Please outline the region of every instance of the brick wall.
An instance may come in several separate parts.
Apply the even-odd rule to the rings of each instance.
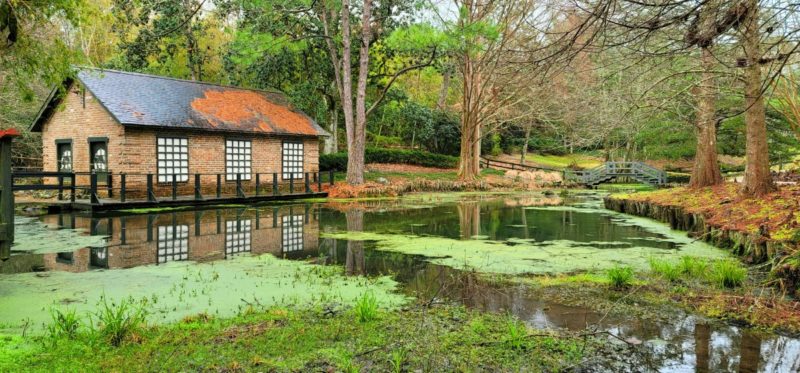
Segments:
[[[188,138],[189,150],[189,173],[225,174],[225,138],[247,139],[252,141],[252,174],[281,172],[281,151],[282,141],[291,137],[274,137],[193,131],[168,130],[127,127],[120,125],[90,93],[81,91],[79,84],[75,84],[67,94],[59,109],[44,125],[42,131],[44,171],[57,171],[56,140],[72,139],[73,171],[78,172],[89,172],[89,137],[108,137],[108,167],[113,173],[144,174],[157,172],[156,137],[178,136]],[[304,141],[304,172],[317,172],[319,168],[319,139],[305,137]],[[145,177],[130,175],[125,182],[133,188],[145,184]],[[215,176],[206,176],[202,178],[202,184],[209,185],[216,183]],[[88,176],[79,177],[78,183],[85,186],[89,181]],[[271,176],[264,176],[265,182],[271,182]],[[119,180],[115,175],[114,181],[118,187]]]

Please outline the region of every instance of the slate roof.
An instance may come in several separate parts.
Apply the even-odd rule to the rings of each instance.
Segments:
[[[329,136],[317,123],[306,115],[293,109],[281,93],[247,89],[121,71],[90,68],[80,68],[76,78],[109,112],[122,125],[264,134],[314,136]],[[31,127],[31,131],[40,131],[43,124],[49,117],[60,99],[52,93]]]

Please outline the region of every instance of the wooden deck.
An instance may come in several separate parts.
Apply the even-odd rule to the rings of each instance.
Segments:
[[[271,195],[251,196],[241,197],[234,195],[196,199],[192,196],[180,196],[174,199],[170,198],[161,198],[154,201],[149,201],[145,199],[129,199],[122,203],[119,199],[100,198],[98,203],[91,203],[89,199],[78,199],[74,202],[64,201],[54,201],[53,206],[64,210],[69,209],[95,212],[132,209],[159,208],[165,208],[189,206],[205,206],[235,204],[248,204],[265,202],[286,201],[301,199],[316,198],[324,198],[328,196],[328,192],[311,192],[309,193],[300,193],[277,195]]]

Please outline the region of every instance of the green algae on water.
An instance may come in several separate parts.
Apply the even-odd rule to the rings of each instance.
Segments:
[[[352,304],[367,291],[374,293],[382,308],[394,308],[406,302],[406,297],[394,292],[397,283],[389,277],[344,277],[341,267],[313,265],[309,263],[279,259],[269,255],[253,256],[245,255],[218,262],[207,263],[179,262],[115,270],[102,270],[79,273],[56,272],[3,275],[0,288],[3,300],[0,304],[0,319],[7,323],[0,332],[19,332],[22,325],[27,323],[32,327],[37,327],[50,320],[49,310],[52,306],[73,309],[84,315],[95,311],[96,306],[103,296],[113,300],[127,298],[144,304],[151,315],[149,321],[157,323],[170,322],[203,312],[222,317],[232,316],[249,307],[292,306],[305,307],[329,303]]]
[[[18,252],[24,252],[34,254],[39,254],[74,251],[80,249],[88,247],[106,247],[106,236],[92,236],[82,230],[77,229],[55,228],[43,223],[38,218],[34,218],[15,216],[15,235],[12,250]]]
[[[364,232],[323,233],[324,237],[348,240],[365,240],[376,241],[376,249],[426,257],[430,262],[455,268],[491,273],[510,274],[550,274],[580,272],[596,272],[620,265],[630,266],[638,270],[648,269],[648,260],[653,257],[679,257],[685,255],[710,259],[727,257],[728,253],[705,243],[693,240],[662,226],[658,229],[654,225],[651,229],[667,235],[665,239],[678,245],[676,249],[668,249],[637,245],[633,243],[614,241],[604,242],[600,241],[580,242],[568,240],[554,240],[539,242],[529,239],[512,238],[501,242],[484,239],[458,240],[449,238],[403,234],[387,234]]]

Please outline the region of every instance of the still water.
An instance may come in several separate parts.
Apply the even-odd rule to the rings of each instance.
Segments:
[[[198,312],[229,314],[251,304],[300,304],[318,301],[345,301],[357,296],[361,288],[379,289],[389,304],[400,304],[409,297],[427,301],[458,301],[476,309],[513,314],[536,328],[606,331],[619,338],[609,338],[610,343],[638,342],[628,350],[618,369],[673,371],[791,372],[800,370],[800,340],[756,332],[668,309],[659,323],[613,313],[606,314],[545,301],[524,286],[500,286],[482,281],[473,271],[516,274],[595,271],[620,263],[643,268],[648,257],[689,255],[719,257],[727,254],[652,221],[621,215],[602,209],[597,194],[573,194],[563,198],[533,194],[433,194],[393,200],[322,204],[310,203],[99,217],[66,214],[18,218],[15,256],[0,266],[0,328],[10,333],[46,321],[52,305],[88,310],[101,296],[127,296],[145,299],[160,310],[156,317],[168,322]],[[340,265],[348,277],[341,279],[308,270],[308,262]]]

